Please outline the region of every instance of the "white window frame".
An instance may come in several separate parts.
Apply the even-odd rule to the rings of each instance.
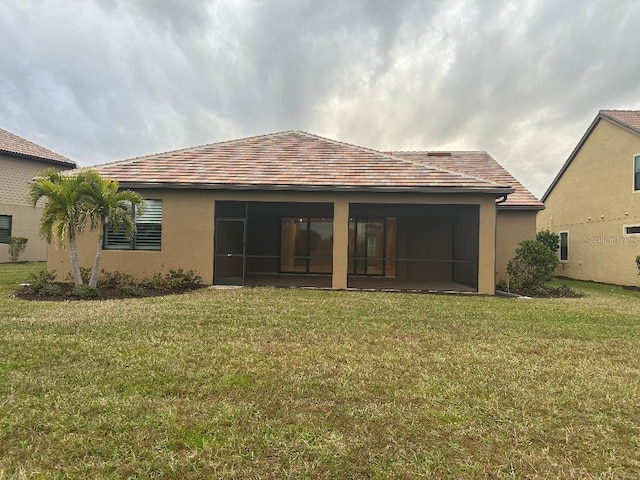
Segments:
[[[623,236],[626,237],[640,237],[640,232],[638,233],[627,233],[627,228],[633,227],[638,228],[640,228],[640,224],[626,224],[624,225],[623,226]]]
[[[638,163],[640,169],[640,153],[638,153],[633,156],[632,161],[632,192],[640,194],[640,180],[639,178],[638,184],[638,188],[636,188],[636,160]]]

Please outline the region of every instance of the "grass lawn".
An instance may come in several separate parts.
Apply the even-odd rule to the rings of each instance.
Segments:
[[[9,297],[11,289],[39,264],[0,265],[0,478],[143,477],[186,478],[364,478],[637,478],[640,471],[640,294],[609,286],[572,282],[587,298],[526,300],[484,297],[255,288],[211,290],[158,298],[85,302],[28,302]]]

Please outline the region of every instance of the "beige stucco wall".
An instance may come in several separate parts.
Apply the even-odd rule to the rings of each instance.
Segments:
[[[19,237],[24,237],[28,239],[27,248],[20,258],[20,261],[46,261],[47,249],[46,243],[39,236],[39,222],[42,212],[40,208],[36,209],[32,208],[27,199],[27,194],[31,180],[40,172],[54,165],[43,162],[0,154],[0,215],[12,215],[12,236]],[[9,261],[8,244],[0,244],[0,263]]]
[[[569,259],[558,267],[557,274],[571,278],[625,285],[638,285],[640,281],[634,259],[640,252],[640,236],[624,236],[624,225],[640,225],[640,192],[633,192],[633,156],[640,154],[640,137],[606,120],[600,120],[546,200],[546,209],[537,215],[537,230],[549,229],[557,233],[568,231],[569,247]]]
[[[139,277],[174,268],[196,269],[207,285],[213,282],[214,230],[214,215],[215,201],[329,202],[334,203],[334,242],[333,287],[339,289],[346,288],[347,276],[348,207],[350,203],[388,203],[475,204],[480,206],[479,272],[478,291],[484,294],[493,294],[495,277],[495,200],[493,196],[476,194],[460,195],[391,194],[381,195],[372,194],[281,192],[233,192],[173,189],[169,190],[140,190],[141,194],[148,199],[163,199],[162,250],[158,252],[136,251],[102,251],[101,269],[126,271]],[[83,234],[79,242],[79,254],[81,265],[91,267],[95,254],[97,234],[92,232]],[[52,245],[49,250],[48,268],[58,270],[59,278],[70,272],[68,253]]]
[[[522,210],[498,210],[497,215],[496,234],[496,281],[507,280],[507,267],[508,263],[514,256],[519,243],[524,240],[534,240],[536,236],[536,220],[537,210],[530,211]]]

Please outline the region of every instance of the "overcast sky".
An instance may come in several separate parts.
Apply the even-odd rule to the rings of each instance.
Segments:
[[[452,150],[486,150],[540,197],[600,109],[640,109],[640,56],[638,52],[640,4],[637,0],[439,0],[267,0],[261,1],[183,0],[3,0],[0,6],[0,127],[87,165],[251,135],[296,129],[377,149]]]

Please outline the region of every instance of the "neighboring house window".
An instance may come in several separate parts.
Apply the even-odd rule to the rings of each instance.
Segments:
[[[133,216],[136,226],[136,231],[132,238],[128,239],[123,229],[114,232],[105,224],[104,248],[111,250],[161,250],[162,222],[162,200],[145,200],[145,209],[143,214],[140,214],[137,209],[131,206]]]
[[[568,261],[568,232],[560,232],[560,261]]]
[[[9,238],[11,235],[12,220],[12,216],[8,215],[0,215],[0,243],[6,243],[6,244],[10,243]]]
[[[634,158],[634,191],[640,191],[640,155],[636,155]]]
[[[624,231],[625,235],[640,235],[640,225],[636,225],[634,226],[626,226],[624,227]]]

